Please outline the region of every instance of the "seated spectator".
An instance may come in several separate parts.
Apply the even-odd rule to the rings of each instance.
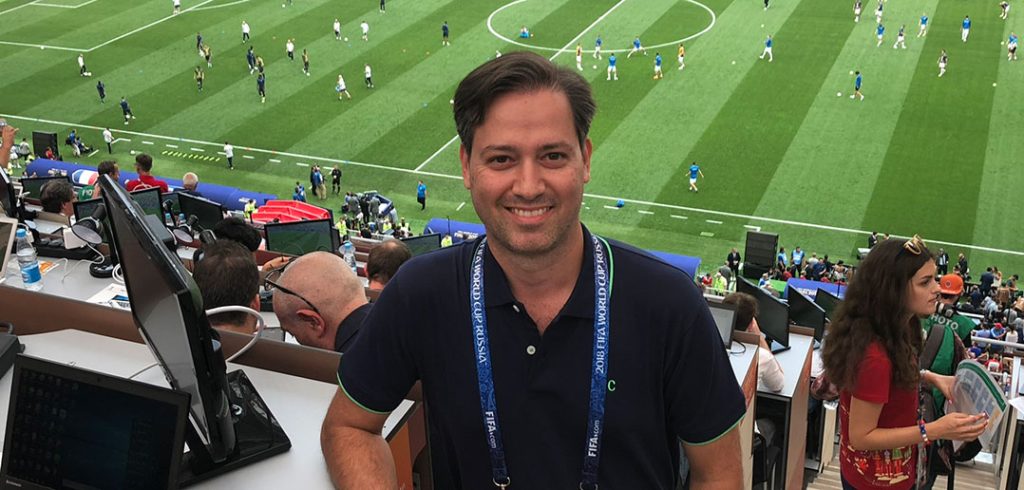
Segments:
[[[366,267],[366,273],[369,280],[369,290],[382,290],[389,281],[398,271],[400,266],[412,257],[411,252],[406,244],[398,240],[390,239],[371,249],[368,255]]]
[[[44,153],[44,157],[49,160],[57,160],[55,157],[54,151],[51,147],[47,147]]]
[[[255,252],[261,247],[262,239],[258,230],[248,224],[242,219],[235,217],[229,217],[222,220],[215,225],[212,230],[218,240],[230,240],[239,243],[251,252]]]
[[[193,264],[193,277],[200,290],[204,308],[209,309],[224,306],[243,306],[258,311],[260,307],[259,292],[259,272],[251,253],[239,243],[231,240],[219,240],[203,245],[201,258]],[[208,316],[211,326],[239,333],[252,334],[256,331],[257,320],[253,315],[242,312],[228,312]]]
[[[732,293],[725,297],[723,304],[731,304],[736,306],[736,325],[744,327],[745,331],[756,334],[759,340],[758,355],[758,389],[774,392],[780,392],[784,385],[784,373],[778,361],[772,353],[764,336],[760,330],[757,322],[758,308],[758,300],[747,293]]]
[[[712,277],[711,273],[706,273],[701,279],[701,285],[703,289],[707,289],[713,287],[713,283],[714,281]]]
[[[52,180],[43,185],[41,191],[40,200],[44,211],[62,215],[68,217],[74,216],[74,212],[73,203],[78,200],[71,183],[65,180]]]
[[[166,193],[170,191],[167,183],[152,176],[153,158],[147,154],[141,153],[135,157],[136,162],[135,168],[139,178],[128,181],[125,186],[129,192],[137,190],[156,187],[160,189],[161,193]]]
[[[182,177],[183,187],[179,192],[198,197],[204,197],[201,193],[196,190],[199,184],[199,178],[194,172],[188,172]]]
[[[108,175],[117,182],[120,183],[119,167],[117,163],[111,160],[101,161],[97,168],[97,172],[99,176]],[[87,190],[91,193],[91,198],[97,198],[101,197],[101,186],[97,184],[90,186],[83,187],[83,193]]]
[[[273,291],[273,306],[282,328],[303,345],[343,352],[354,342],[364,318],[368,315],[370,308],[361,281],[340,256],[326,252],[312,252],[292,261],[279,274],[269,275],[265,281],[268,290]]]

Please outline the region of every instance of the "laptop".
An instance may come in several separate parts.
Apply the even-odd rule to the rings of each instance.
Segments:
[[[708,303],[709,308],[724,345],[725,349],[731,348],[732,333],[735,328],[737,307],[733,304],[719,303]]]
[[[184,434],[190,396],[186,393],[19,354],[15,362],[0,473],[0,488],[39,489],[65,488],[144,489],[177,489],[184,442]]]
[[[6,280],[7,273],[7,269],[10,259],[15,255],[14,251],[16,230],[18,222],[14,218],[0,217],[0,258],[2,258],[2,269],[0,269],[0,285]]]

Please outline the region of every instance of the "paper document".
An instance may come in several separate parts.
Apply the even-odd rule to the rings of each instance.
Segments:
[[[981,443],[983,448],[988,449],[992,447],[990,443],[998,436],[997,431],[1003,416],[1008,407],[1002,390],[1000,386],[988,371],[977,361],[968,359],[959,363],[956,370],[953,392],[954,403],[947,401],[946,413],[957,412],[973,415],[983,413],[988,414],[989,418],[988,426],[978,439]],[[958,448],[962,442],[954,440],[954,447]]]
[[[130,305],[127,291],[124,285],[113,283],[91,297],[87,301],[93,303],[125,310],[130,310]]]

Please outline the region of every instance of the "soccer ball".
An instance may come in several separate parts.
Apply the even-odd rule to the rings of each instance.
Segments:
[[[591,67],[596,70],[597,69],[597,65],[596,64]]]
[[[837,97],[841,97],[842,95],[842,93],[841,92],[837,92]]]
[[[454,104],[454,100],[453,99],[449,99],[451,100],[449,101],[452,106]]]
[[[855,97],[855,95],[850,95],[850,99],[854,99]]]
[[[348,37],[344,37],[344,41],[347,42],[348,42],[349,38],[348,40]]]

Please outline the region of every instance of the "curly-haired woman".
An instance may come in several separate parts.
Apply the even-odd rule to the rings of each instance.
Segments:
[[[829,377],[840,389],[840,461],[844,490],[888,489],[901,490],[913,488],[924,462],[918,460],[919,448],[935,439],[969,440],[976,438],[987,426],[985,415],[950,413],[931,423],[924,423],[919,411],[919,391],[922,383],[938,387],[949,398],[954,378],[918,370],[918,360],[923,344],[920,318],[934,313],[939,293],[934,260],[924,243],[917,236],[905,242],[895,239],[885,240],[874,247],[858,269],[845,295],[825,344],[823,359]]]

